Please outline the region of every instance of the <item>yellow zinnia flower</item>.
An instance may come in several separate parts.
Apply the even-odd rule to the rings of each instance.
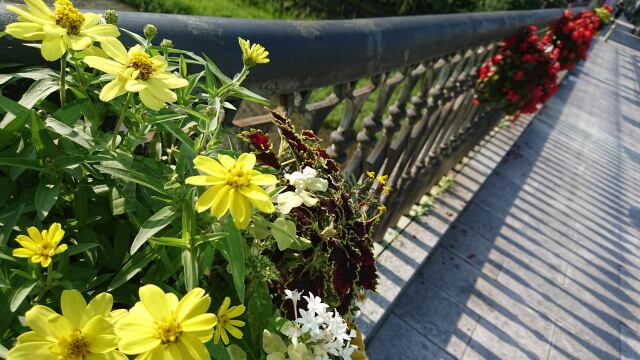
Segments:
[[[270,61],[268,58],[269,53],[262,45],[255,43],[252,46],[249,40],[245,40],[239,37],[238,39],[239,43],[242,53],[242,59],[244,64],[249,67],[253,66],[257,64],[264,64]]]
[[[192,176],[186,179],[187,184],[211,187],[205,191],[196,203],[196,211],[201,212],[211,208],[211,214],[219,219],[230,210],[235,226],[239,229],[246,229],[249,223],[252,206],[265,213],[273,213],[275,208],[268,194],[261,186],[275,185],[279,182],[275,176],[261,173],[253,168],[257,159],[253,153],[243,153],[238,157],[237,161],[227,155],[218,155],[218,161],[205,156],[198,156],[193,160],[195,167],[207,175]]]
[[[225,297],[223,302],[218,311],[218,322],[215,329],[214,338],[214,343],[217,344],[221,338],[225,345],[229,345],[229,339],[227,332],[237,339],[242,339],[243,335],[242,331],[237,328],[240,327],[244,327],[245,322],[238,320],[232,320],[245,312],[245,306],[241,304],[241,305],[229,307],[231,301],[229,297]]]
[[[115,77],[111,82],[104,86],[99,96],[102,101],[107,102],[127,92],[138,93],[144,105],[153,110],[159,110],[167,103],[171,103],[177,100],[176,94],[170,90],[183,87],[188,85],[188,81],[178,77],[174,74],[166,71],[167,63],[163,57],[159,55],[152,57],[143,50],[140,45],[136,45],[127,51],[120,41],[116,39],[111,39],[101,42],[102,48],[112,60],[96,56],[86,56],[83,61],[89,66],[102,71]]]
[[[49,231],[43,229],[41,233],[37,228],[33,227],[27,228],[28,236],[24,235],[18,235],[16,240],[22,247],[13,250],[13,257],[28,258],[34,263],[39,263],[44,267],[48,267],[50,264],[54,255],[64,252],[68,248],[66,244],[59,244],[64,236],[64,231],[59,223],[55,223],[50,226]]]
[[[116,26],[100,23],[102,16],[94,13],[80,13],[69,0],[55,0],[53,12],[42,0],[25,0],[26,6],[6,5],[7,9],[19,15],[18,22],[7,25],[5,32],[19,39],[29,41],[42,41],[41,54],[47,61],[53,61],[62,57],[69,48],[76,50],[83,50],[90,46],[94,41],[102,41],[106,38],[113,38],[119,36],[119,32]]]
[[[102,293],[98,295],[87,304],[80,292],[76,290],[66,290],[62,292],[61,302],[62,316],[46,306],[36,305],[25,314],[26,323],[33,331],[26,332],[18,337],[16,346],[8,352],[8,360],[45,360],[66,359],[127,360],[126,356],[116,350],[119,338],[114,333],[113,324],[107,320],[111,313],[113,299],[110,294]]]
[[[156,285],[145,285],[139,289],[140,300],[116,325],[115,332],[120,337],[119,350],[126,354],[134,355],[139,354],[137,358],[153,360],[158,359],[172,360],[189,359],[209,359],[209,353],[203,344],[212,338],[217,319],[215,315],[207,312],[211,302],[210,298],[202,288],[196,288],[190,291],[180,300],[173,294],[164,292]]]

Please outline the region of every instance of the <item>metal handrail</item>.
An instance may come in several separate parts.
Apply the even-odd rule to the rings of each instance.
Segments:
[[[377,18],[369,19],[314,21],[290,21],[235,19],[211,17],[129,12],[119,12],[119,26],[140,33],[146,24],[154,24],[159,28],[158,39],[170,38],[178,48],[208,55],[227,73],[238,71],[241,65],[237,40],[238,36],[263,44],[270,52],[271,63],[254,69],[246,85],[264,95],[272,95],[311,89],[351,81],[434,58],[476,45],[499,40],[528,25],[545,26],[562,15],[563,9],[476,13]],[[44,64],[34,48],[25,46],[8,35],[0,38],[1,61],[23,63],[29,65]],[[0,12],[0,30],[17,19],[15,14],[2,8]]]

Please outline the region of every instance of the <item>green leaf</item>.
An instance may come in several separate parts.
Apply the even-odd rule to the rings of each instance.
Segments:
[[[93,140],[90,136],[83,133],[78,132],[72,128],[61,122],[53,118],[46,118],[45,125],[54,132],[86,149],[91,148]]]
[[[137,42],[144,47],[146,47],[147,43],[146,39],[145,39],[141,36],[135,33],[123,28],[120,28],[120,30],[124,32],[131,37]]]
[[[8,356],[8,349],[2,345],[0,343],[0,358],[6,359]]]
[[[24,112],[30,110],[15,101],[14,101],[1,95],[0,96],[0,108],[1,108],[10,113],[16,116]],[[0,128],[5,128],[3,127],[7,125],[4,122],[0,123]]]
[[[183,239],[174,237],[150,237],[148,240],[149,243],[166,246],[170,246],[182,248],[185,249],[186,245]]]
[[[22,130],[26,125],[27,121],[31,119],[31,115],[29,111],[26,111],[21,113],[13,119],[7,123],[6,123],[4,127],[0,128],[0,149],[2,149],[13,142],[20,134]],[[0,98],[2,97],[0,94]]]
[[[212,357],[213,359],[220,360],[231,360],[228,353],[225,348],[223,343],[219,342],[218,344],[214,344],[213,341],[209,341],[205,343],[205,345],[209,353]]]
[[[112,291],[125,283],[132,278],[138,273],[157,256],[155,250],[150,246],[132,256],[131,258],[115,276],[108,287],[107,291]]]
[[[160,193],[166,195],[163,185],[160,181],[156,181],[155,179],[148,175],[131,170],[112,167],[106,166],[96,165],[95,168],[102,172],[110,175],[121,180],[133,182],[147,187]]]
[[[164,122],[157,125],[162,128],[168,131],[175,136],[192,149],[194,149],[194,143],[192,139],[178,126],[172,122]]]
[[[243,349],[239,346],[235,344],[230,344],[226,349],[229,355],[230,360],[247,360],[247,355]]]
[[[184,271],[183,275],[184,277],[185,287],[188,292],[197,286],[199,277],[197,259],[194,259],[194,255],[191,250],[185,249],[182,253],[182,263]]]
[[[40,160],[36,159],[14,158],[0,158],[0,166],[3,165],[12,167],[32,169],[44,172],[46,171],[44,167],[41,164]]]
[[[33,145],[37,153],[41,157],[54,157],[56,154],[56,146],[51,137],[46,129],[42,120],[36,113],[34,110],[31,110],[31,136]]]
[[[15,224],[22,214],[25,207],[25,203],[24,202],[16,206],[12,216],[5,221],[2,227],[2,231],[0,233],[0,245],[6,245],[8,241],[12,231]]]
[[[248,323],[253,324],[250,328],[250,336],[253,348],[259,349],[262,345],[262,341],[263,330],[267,328],[269,323],[269,319],[273,316],[273,310],[272,301],[267,283],[263,281],[254,280],[251,284],[249,292],[250,296],[247,306]]]
[[[12,296],[10,304],[10,310],[14,312],[17,310],[31,292],[37,283],[38,282],[28,282],[19,287]]]
[[[176,218],[177,214],[175,208],[171,206],[168,206],[163,208],[146,220],[142,226],[142,227],[134,239],[129,252],[133,255],[149,238],[157,233],[172,222]]]
[[[52,114],[54,118],[69,126],[73,125],[79,120],[86,108],[90,103],[89,99],[83,99],[76,102],[68,104],[64,107],[59,109]]]
[[[35,205],[39,220],[43,220],[45,218],[57,200],[60,192],[60,184],[49,184],[46,180],[42,179],[39,184],[36,191],[35,200]]]
[[[25,108],[30,109],[39,101],[46,98],[50,94],[59,89],[59,83],[50,78],[44,78],[35,81],[23,95],[18,103]],[[2,128],[9,121],[20,112],[16,113],[7,109],[12,114],[6,114],[0,125]],[[0,106],[2,106],[1,102]]]
[[[231,217],[227,216],[225,223],[225,230],[229,235],[221,242],[227,254],[232,274],[233,280],[240,302],[244,304],[245,288],[245,268],[244,245],[244,239],[236,228]]]
[[[296,227],[295,223],[284,218],[278,218],[272,223],[270,225],[272,231],[272,235],[276,241],[280,251],[283,251],[289,248],[296,250],[303,250],[308,248],[312,245],[309,240],[296,236]]]
[[[68,256],[72,256],[85,252],[98,246],[100,245],[97,243],[81,243],[74,245],[70,246],[68,252]]]
[[[230,95],[253,102],[268,106],[272,105],[271,101],[245,88],[240,86],[239,86],[231,90]]]

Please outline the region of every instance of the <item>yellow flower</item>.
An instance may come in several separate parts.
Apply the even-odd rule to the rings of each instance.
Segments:
[[[390,194],[391,190],[391,188],[387,186],[385,186],[384,185],[383,190],[387,195]]]
[[[379,207],[378,205],[378,210],[380,214],[384,214],[385,213],[387,209],[386,210],[386,206],[382,205],[380,205]]]
[[[28,41],[42,41],[41,54],[47,61],[53,61],[62,57],[69,48],[76,50],[83,50],[90,46],[94,41],[102,41],[107,38],[114,38],[120,35],[116,26],[100,23],[102,16],[94,13],[80,13],[69,0],[55,0],[53,12],[42,0],[25,0],[26,6],[6,5],[7,9],[19,15],[18,22],[7,25],[5,31],[16,38]]]
[[[375,176],[375,172],[371,171],[367,171],[366,174],[369,179],[373,179]]]
[[[76,290],[66,290],[62,292],[61,302],[62,316],[46,306],[36,305],[25,314],[26,323],[33,331],[26,332],[18,337],[16,346],[9,351],[8,360],[70,359],[77,360],[81,359],[110,360],[127,360],[126,356],[116,350],[118,342],[118,338],[114,332],[113,324],[106,319],[110,316],[113,302],[112,295],[105,293],[99,294],[87,304],[81,293]]]
[[[275,185],[278,181],[275,176],[261,173],[253,168],[257,159],[253,153],[243,153],[235,160],[227,155],[218,155],[218,161],[204,156],[197,156],[194,160],[195,167],[207,175],[192,176],[186,179],[187,184],[202,186],[212,186],[201,195],[196,204],[196,210],[200,213],[210,208],[212,215],[220,219],[229,209],[235,225],[238,229],[246,229],[249,223],[252,206],[265,213],[273,213],[275,208],[268,194],[261,186]]]
[[[229,339],[227,332],[234,337],[238,339],[242,339],[243,335],[242,331],[237,328],[240,327],[244,327],[245,322],[238,320],[232,320],[245,312],[245,306],[241,304],[241,305],[229,307],[230,303],[230,298],[226,296],[218,311],[218,322],[215,329],[214,338],[214,343],[218,344],[221,338],[225,345],[229,345]]]
[[[120,41],[116,39],[111,39],[101,42],[102,48],[111,59],[107,59],[97,56],[86,56],[83,61],[89,66],[114,76],[113,80],[103,87],[100,93],[100,100],[107,102],[127,92],[138,93],[144,105],[153,110],[159,110],[167,103],[171,103],[177,100],[176,94],[170,90],[183,87],[188,85],[188,81],[178,77],[174,74],[167,71],[167,63],[163,57],[159,55],[152,57],[143,50],[140,45],[136,45],[127,51]]]
[[[242,54],[243,63],[249,67],[253,66],[257,64],[264,64],[269,62],[268,57],[269,53],[262,45],[255,43],[252,46],[249,40],[245,40],[239,37],[238,39]]]
[[[381,175],[377,177],[378,182],[383,185],[385,185],[386,184],[388,179],[388,175]]]
[[[50,226],[49,231],[43,229],[41,233],[37,228],[33,227],[27,228],[28,236],[24,235],[18,235],[16,240],[22,247],[13,250],[13,257],[28,258],[34,263],[40,263],[42,267],[48,267],[50,264],[54,255],[64,252],[68,248],[66,244],[59,244],[64,236],[64,231],[59,223],[55,223]]]
[[[217,322],[216,316],[211,313],[207,313],[211,300],[202,288],[196,288],[190,291],[180,300],[173,294],[164,292],[158,287],[154,285],[145,285],[139,289],[140,302],[136,303],[124,317],[116,323],[115,332],[121,338],[118,344],[119,350],[126,354],[133,355],[139,354],[137,358],[153,360],[158,359],[172,360],[189,359],[209,359],[209,353],[203,344],[213,337],[213,329]]]

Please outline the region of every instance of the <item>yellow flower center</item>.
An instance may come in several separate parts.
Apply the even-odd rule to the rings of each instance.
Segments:
[[[62,340],[60,344],[63,351],[62,358],[67,359],[84,359],[89,354],[88,345],[86,339],[80,330],[74,330],[70,337]]]
[[[56,248],[53,243],[47,240],[43,240],[43,241],[39,243],[36,247],[36,252],[41,256],[46,258],[47,257],[51,257],[55,255],[55,252]]]
[[[239,188],[244,187],[249,185],[251,178],[249,173],[242,170],[243,169],[235,168],[230,170],[227,176],[227,185],[235,188]]]
[[[80,30],[85,21],[83,14],[74,7],[72,3],[68,0],[56,0],[54,3],[54,11],[53,15],[55,19],[56,24],[66,29],[68,34],[73,35],[78,35],[80,32]]]
[[[129,68],[135,69],[133,73],[135,79],[146,80],[152,75],[154,71],[153,64],[152,60],[148,54],[142,51],[136,51],[130,56],[126,65]]]
[[[181,324],[172,320],[170,320],[159,324],[158,328],[159,330],[159,337],[162,344],[166,344],[175,342],[179,337],[182,333]]]

